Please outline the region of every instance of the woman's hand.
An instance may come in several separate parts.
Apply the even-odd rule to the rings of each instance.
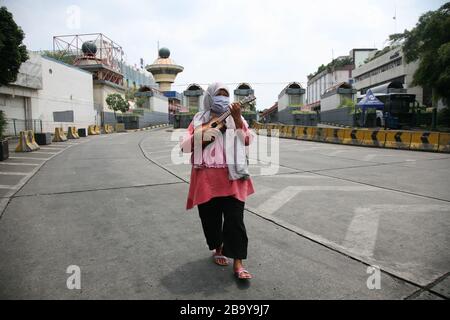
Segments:
[[[242,129],[243,125],[242,119],[241,116],[241,105],[239,102],[235,102],[231,104],[230,108],[232,117],[233,117],[235,124],[237,129]]]

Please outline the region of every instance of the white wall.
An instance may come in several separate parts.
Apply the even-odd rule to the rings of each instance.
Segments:
[[[94,108],[93,88],[92,75],[75,67],[66,65],[47,58],[41,57],[42,73],[42,89],[37,91],[37,95],[31,98],[32,119],[42,119],[44,132],[54,132],[55,127],[61,126],[65,129],[69,126],[75,126],[78,128],[87,128],[88,125],[95,123],[97,113]],[[74,122],[54,123],[53,112],[58,111],[68,111],[73,109],[74,117]]]
[[[165,113],[168,113],[168,98],[163,96],[161,96],[155,95],[157,96],[152,96],[150,99],[150,108],[153,112],[154,111]]]

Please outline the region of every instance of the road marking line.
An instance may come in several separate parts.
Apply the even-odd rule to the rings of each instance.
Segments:
[[[382,189],[368,186],[288,186],[279,192],[275,194],[268,199],[256,208],[256,212],[261,213],[267,216],[270,216],[298,194],[298,193],[308,191],[340,191],[344,192],[361,191],[383,191]]]
[[[377,238],[378,232],[379,220],[381,212],[379,211],[374,211],[369,207],[359,207],[355,209],[355,214],[347,230],[345,238],[342,245],[352,252],[361,256],[372,257]]]
[[[18,172],[0,172],[0,175],[27,175],[30,173]]]
[[[14,163],[4,162],[0,162],[1,165],[6,165],[21,166],[36,166],[41,164],[22,163]]]
[[[37,160],[46,160],[50,158],[43,158],[27,157],[21,157],[13,156],[11,157],[10,155],[9,159],[22,159]]]
[[[14,186],[8,185],[0,185],[0,189],[17,189],[17,187],[15,184]]]
[[[54,152],[47,152],[33,151],[33,153],[38,154],[49,154],[54,155],[59,153],[62,151]]]

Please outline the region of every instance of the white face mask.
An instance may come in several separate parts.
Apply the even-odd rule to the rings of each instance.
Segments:
[[[214,96],[213,99],[213,104],[211,108],[211,109],[214,113],[221,114],[228,110],[229,102],[229,97],[223,96]]]

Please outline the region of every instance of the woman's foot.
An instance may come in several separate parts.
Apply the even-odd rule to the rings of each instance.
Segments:
[[[228,261],[227,257],[223,256],[222,251],[222,247],[221,247],[217,249],[216,248],[214,255],[213,253],[213,258],[215,263],[221,266],[228,266]]]
[[[252,276],[244,267],[242,263],[242,260],[238,259],[236,259],[235,258],[233,267],[235,276],[239,279],[243,280],[246,279],[251,279],[252,277]]]

